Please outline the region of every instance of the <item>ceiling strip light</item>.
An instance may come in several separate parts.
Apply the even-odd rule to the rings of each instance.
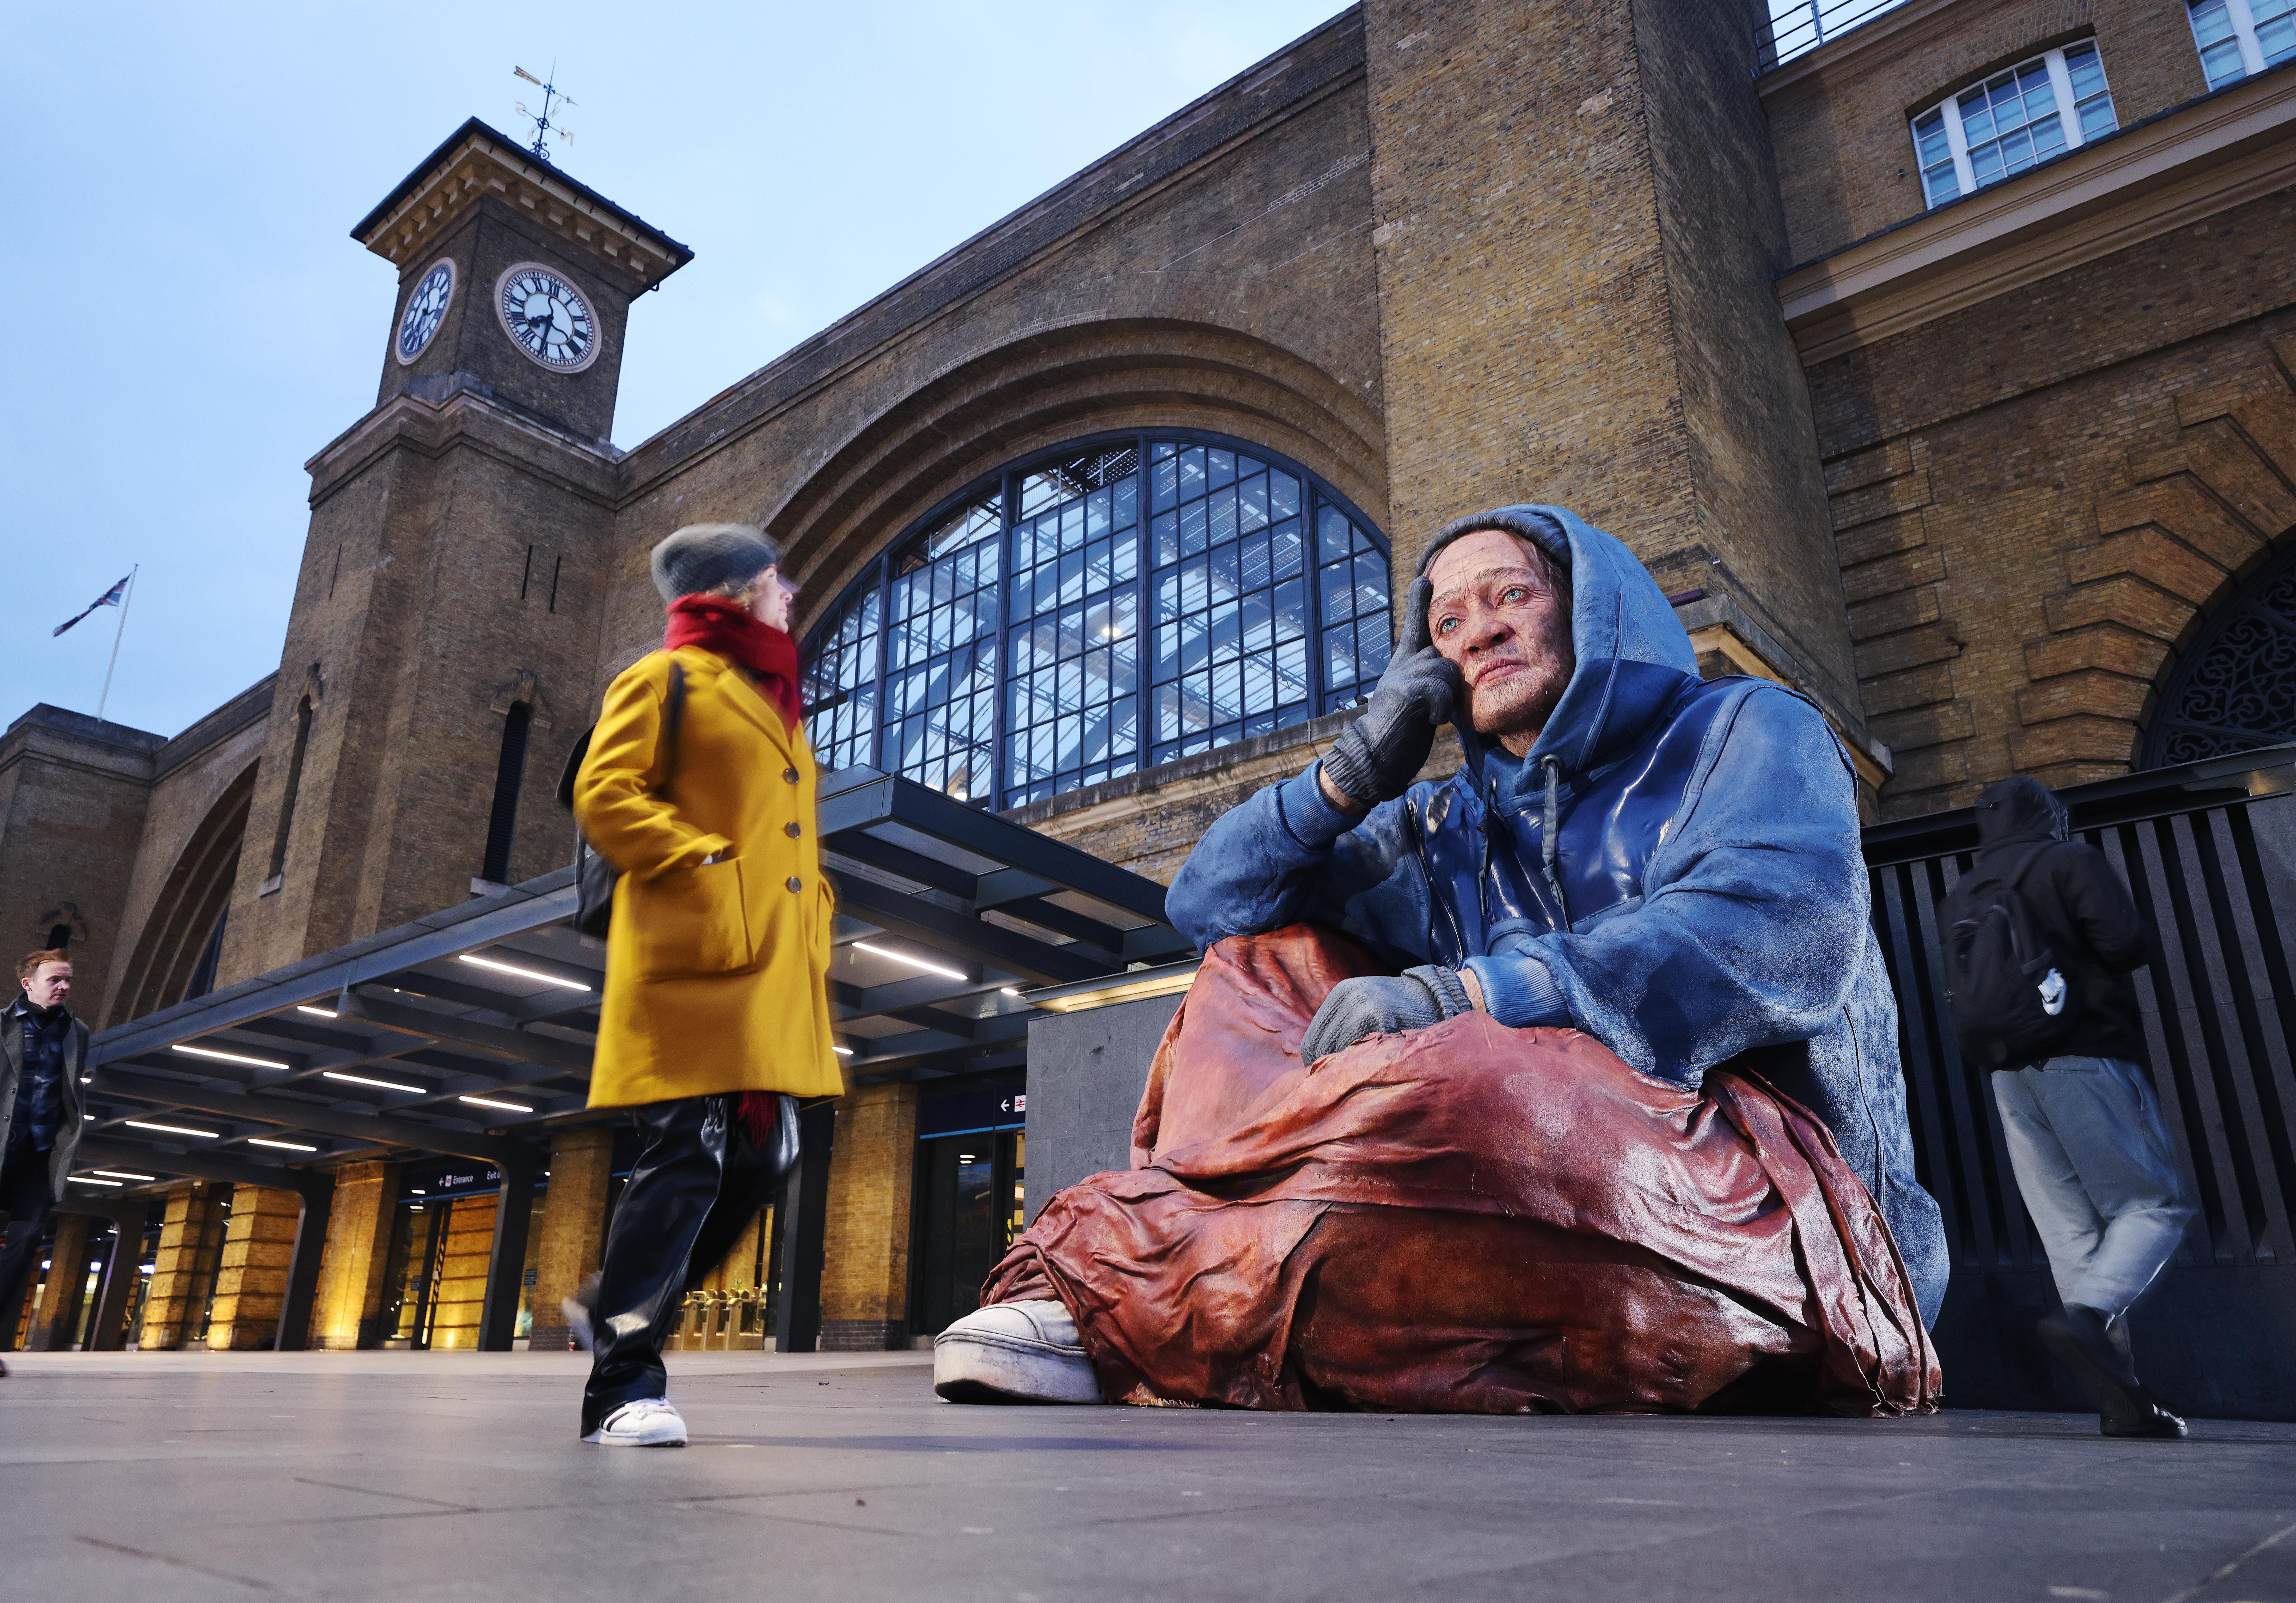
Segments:
[[[833,1051],[839,1055],[849,1056],[856,1055],[853,1048],[839,1045],[832,1048]]]
[[[176,1044],[170,1050],[179,1052],[224,1061],[283,1070],[291,1069],[292,1065],[282,1061],[192,1045]]]
[[[855,949],[900,962],[924,971],[963,982],[971,978],[964,972],[894,951],[872,945],[860,940],[851,943]]]
[[[250,1137],[248,1144],[276,1149],[306,1152],[316,1152],[320,1149],[316,1146],[274,1139]]]
[[[586,993],[594,988],[589,985],[545,973],[469,954],[460,954],[458,961],[521,977]]]
[[[296,1010],[302,1012],[332,1019],[340,1017],[338,1010],[307,1004],[298,1004]]]
[[[93,1171],[94,1174],[125,1181],[148,1182],[156,1180],[158,1176],[130,1172],[100,1169]]]
[[[75,1175],[70,1177],[72,1182],[116,1189],[121,1188],[123,1182]]]
[[[382,1081],[338,1071],[322,1071],[322,1078],[391,1091],[416,1094],[427,1094],[430,1088]]]
[[[471,1095],[458,1095],[458,1100],[464,1103],[520,1113],[530,1114],[535,1110],[529,1106]]]
[[[217,1140],[218,1133],[144,1121],[127,1119],[122,1121],[127,1126],[172,1134]]]

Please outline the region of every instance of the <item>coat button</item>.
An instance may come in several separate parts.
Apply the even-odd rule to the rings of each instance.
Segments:
[[[804,886],[801,877],[792,876],[786,880],[787,888],[792,893],[800,893]]]
[[[799,822],[793,821],[785,823],[784,828],[785,834],[791,838],[796,838],[802,836],[802,828]]]
[[[783,776],[785,781],[794,784],[799,782],[800,776],[799,771],[792,767],[789,767],[784,770]]]

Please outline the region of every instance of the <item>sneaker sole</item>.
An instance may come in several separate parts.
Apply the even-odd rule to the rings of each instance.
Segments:
[[[649,1448],[682,1448],[687,1445],[687,1436],[684,1434],[643,1437],[621,1435],[609,1436],[601,1430],[581,1436],[582,1444],[609,1446]]]
[[[1080,1349],[1062,1349],[1042,1344],[970,1337],[953,1339],[944,1337],[935,1340],[935,1393],[951,1403],[1012,1404],[1097,1404],[1104,1401],[1095,1373]]]

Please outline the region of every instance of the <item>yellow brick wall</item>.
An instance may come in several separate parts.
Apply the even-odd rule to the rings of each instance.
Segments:
[[[143,1350],[174,1349],[206,1335],[201,1318],[214,1287],[223,1237],[223,1198],[229,1190],[201,1181],[168,1193],[160,1238],[141,1321],[138,1345]]]
[[[458,1198],[453,1201],[441,1256],[439,1282],[431,1325],[430,1345],[433,1350],[476,1348],[498,1200],[491,1196]]]
[[[606,1199],[610,1186],[614,1130],[607,1127],[582,1127],[553,1133],[548,1182],[533,1228],[536,1279],[529,1300],[533,1316],[529,1334],[532,1351],[563,1350],[570,1338],[561,1306],[601,1264]]]
[[[311,1348],[338,1350],[375,1345],[380,1338],[373,1326],[382,1301],[398,1165],[386,1161],[348,1165],[338,1171],[316,1298],[309,1343]]]
[[[883,1348],[906,1324],[911,1204],[914,1170],[917,1092],[912,1083],[870,1086],[841,1099],[838,1105],[824,1223],[824,1264],[821,1296],[823,1350]]]
[[[301,1203],[296,1192],[271,1188],[239,1187],[235,1189],[217,1274],[213,1313],[208,1334],[209,1350],[247,1349],[265,1344],[276,1334]]]

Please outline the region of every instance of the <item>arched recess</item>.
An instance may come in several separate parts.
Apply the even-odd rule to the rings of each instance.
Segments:
[[[139,935],[111,1009],[110,1022],[119,1023],[184,1001],[226,909],[249,817],[258,765],[251,763],[227,785],[193,834],[160,892]]]
[[[1372,399],[1277,345],[1232,329],[1175,320],[1127,319],[1047,327],[936,374],[857,429],[762,521],[791,554],[791,566],[807,587],[797,624],[802,636],[886,542],[931,508],[1004,462],[1073,438],[1108,431],[1165,429],[1202,431],[1256,442],[1321,476],[1383,528],[1387,512],[1384,424]]]
[[[2296,542],[2284,541],[2252,574],[2228,582],[2203,612],[2198,630],[2160,683],[2143,739],[2141,766],[2152,769],[2296,740]]]

